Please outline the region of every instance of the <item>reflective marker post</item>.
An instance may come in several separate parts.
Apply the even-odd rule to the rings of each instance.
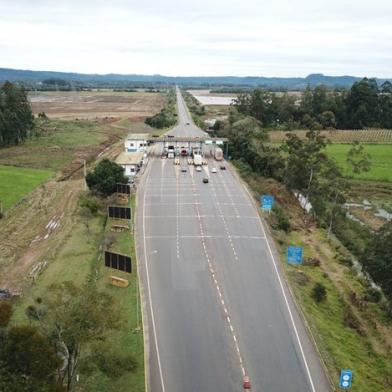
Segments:
[[[346,369],[342,369],[341,371],[339,387],[343,389],[347,389],[351,387],[352,385],[352,381],[353,375],[351,370]]]

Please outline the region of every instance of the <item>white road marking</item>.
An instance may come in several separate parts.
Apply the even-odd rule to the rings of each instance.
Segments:
[[[316,392],[314,384],[310,371],[305,355],[299,335],[289,303],[286,295],[281,277],[278,269],[277,264],[267,237],[265,229],[261,219],[259,219],[259,222],[264,235],[267,246],[271,257],[273,262],[274,269],[276,273],[281,290],[289,315],[293,328],[300,350],[306,370],[307,375],[311,385],[312,392]],[[252,201],[252,197],[249,192],[247,188],[242,185],[250,198]]]
[[[177,215],[146,215],[146,218],[177,218]],[[252,216],[243,216],[229,215],[225,215],[226,218],[230,218],[253,219],[259,219],[258,217]],[[223,216],[218,214],[219,215],[200,215],[201,218],[218,218]],[[185,218],[196,218],[199,216],[195,215],[180,215],[179,217],[180,219]]]
[[[225,304],[221,290],[213,268],[210,259],[207,249],[205,238],[209,238],[209,236],[203,236],[203,226],[199,208],[199,203],[194,203],[196,208],[197,216],[199,221],[199,225],[201,236],[200,236],[202,243],[204,252],[212,279],[213,279],[215,286],[217,292],[224,312],[226,316],[226,320],[230,329],[234,342],[235,347],[239,361],[241,371],[243,376],[246,374],[242,356],[239,347],[232,323],[230,318],[228,315],[228,310]],[[231,243],[233,251],[236,252],[232,243]],[[193,180],[192,186],[195,188],[195,184]],[[228,230],[225,231],[230,235]],[[221,211],[222,217],[224,213]],[[223,217],[224,222],[226,223],[224,219]]]
[[[227,235],[206,235],[202,234],[200,235],[179,235],[180,240],[181,239],[198,238],[204,239],[208,238],[213,239],[227,239]],[[160,239],[158,238],[167,239],[176,239],[178,235],[147,235],[146,238],[153,239]],[[263,236],[231,236],[232,239],[253,239],[257,240],[264,239],[266,238]]]
[[[163,377],[162,367],[161,362],[159,350],[156,330],[154,313],[152,304],[152,300],[150,284],[149,273],[148,261],[147,252],[146,242],[145,229],[146,225],[145,218],[145,209],[146,205],[145,200],[145,194],[144,192],[143,209],[143,226],[144,248],[144,255],[146,267],[146,272],[147,284],[149,299],[151,318],[152,325],[153,329],[154,340],[156,348],[158,365],[161,383],[162,388],[162,392],[165,392],[165,387]]]

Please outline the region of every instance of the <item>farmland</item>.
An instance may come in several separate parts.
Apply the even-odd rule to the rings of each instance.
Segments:
[[[327,138],[330,142],[335,143],[342,143],[340,144],[352,143],[355,141],[372,144],[374,143],[379,144],[392,144],[392,130],[385,130],[369,129],[367,130],[339,130],[321,131],[321,134]],[[293,131],[273,131],[269,132],[270,140],[272,142],[280,142],[284,141],[288,132],[295,134],[303,140],[306,136],[307,130],[297,130]]]
[[[136,92],[114,92],[110,90],[102,91],[64,92],[35,92],[29,93],[29,98],[32,104],[33,113],[36,114],[43,112],[50,118],[67,119],[75,119],[118,118],[129,118],[135,121],[141,121],[147,116],[155,114],[158,108],[163,106],[164,100],[163,96],[158,93]]]
[[[11,207],[27,194],[40,184],[50,178],[54,174],[53,171],[23,168],[0,165],[0,200],[3,204],[3,209],[6,210]]]

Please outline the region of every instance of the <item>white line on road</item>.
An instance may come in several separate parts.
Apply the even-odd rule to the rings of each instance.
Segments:
[[[278,269],[277,264],[267,237],[265,229],[261,219],[259,219],[259,222],[266,240],[267,246],[273,262],[274,269],[276,273],[281,290],[289,315],[293,328],[300,350],[306,370],[308,377],[309,381],[311,385],[312,392],[316,392],[314,384],[310,371],[305,355],[299,335],[294,319],[284,288],[282,280]],[[249,192],[247,188],[242,185],[250,198],[252,201],[252,197]]]
[[[205,239],[203,238],[220,239],[227,239],[227,235],[205,235],[201,234],[203,235],[179,235],[178,238],[188,239],[191,238],[198,238]],[[176,239],[178,235],[149,235],[145,237],[147,238],[152,239]],[[253,239],[257,240],[264,239],[266,238],[263,236],[239,236],[231,235],[232,240],[233,239]]]
[[[165,392],[165,388],[162,369],[160,356],[157,337],[155,322],[154,311],[153,311],[151,291],[150,284],[149,273],[148,260],[146,243],[145,226],[146,228],[145,215],[145,209],[146,205],[145,200],[145,194],[144,192],[143,209],[143,226],[144,248],[144,255],[146,267],[146,272],[147,284],[149,299],[151,318],[152,325],[153,329],[154,339],[156,348],[158,365],[161,383],[162,388],[162,392]]]

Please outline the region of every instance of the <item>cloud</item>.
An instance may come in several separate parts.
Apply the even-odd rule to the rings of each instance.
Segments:
[[[6,67],[100,73],[158,73],[172,75],[236,75],[303,76],[311,72],[364,75],[391,77],[392,31],[389,20],[392,13],[392,3],[384,0],[374,0],[370,7],[368,1],[300,0],[293,2],[278,0],[273,2],[260,0],[200,0],[193,2],[178,0],[153,1],[119,0],[106,1],[100,0],[71,0],[60,2],[49,0],[0,0],[0,67]]]

